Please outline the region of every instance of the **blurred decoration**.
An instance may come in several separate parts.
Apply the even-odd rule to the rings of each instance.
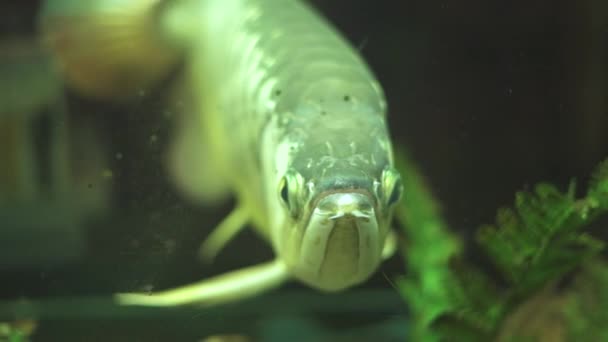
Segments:
[[[117,1],[95,0],[89,1],[59,0],[57,1],[45,1],[40,16],[40,29],[43,42],[54,54],[61,74],[68,84],[87,96],[100,99],[129,99],[147,93],[151,85],[166,76],[177,60],[174,46],[158,34],[157,12],[164,1],[152,0],[118,1],[123,3],[117,6]]]
[[[37,328],[37,322],[30,320],[19,320],[21,321],[7,322],[0,322],[0,341],[5,342],[25,342],[30,341],[30,337],[34,334]]]
[[[590,226],[598,217],[608,212],[608,160],[599,164],[592,176],[584,196],[580,199],[576,195],[574,180],[565,193],[546,183],[537,184],[532,191],[517,192],[514,208],[499,208],[495,225],[487,225],[477,229],[477,242],[495,268],[496,274],[489,273],[465,257],[462,244],[452,236],[438,211],[433,198],[406,153],[402,152],[397,162],[404,178],[409,180],[402,202],[397,210],[397,219],[403,226],[408,240],[404,251],[409,273],[399,282],[402,293],[412,310],[413,320],[412,338],[416,341],[462,340],[471,341],[518,341],[524,338],[533,341],[599,341],[608,339],[608,298],[604,290],[608,287],[608,264],[601,254],[606,244],[589,233]]]
[[[30,36],[0,39],[0,269],[30,266],[38,267],[72,260],[84,251],[84,242],[82,233],[84,220],[90,215],[103,209],[107,200],[106,185],[102,182],[100,149],[95,149],[94,135],[82,136],[76,144],[72,138],[73,132],[82,129],[71,125],[63,95],[63,88],[51,58]],[[74,152],[88,147],[85,153],[91,155],[84,159],[93,162],[88,164],[81,159],[77,160]]]
[[[243,335],[212,335],[214,336],[209,336],[199,341],[202,342],[249,342],[253,341],[249,338]]]

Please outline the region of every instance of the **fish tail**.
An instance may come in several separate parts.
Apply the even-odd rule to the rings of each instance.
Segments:
[[[44,45],[53,53],[58,68],[68,85],[87,96],[102,99],[127,99],[140,93],[161,80],[175,67],[181,54],[179,45],[174,42],[164,32],[162,16],[172,0],[46,0],[38,21]]]

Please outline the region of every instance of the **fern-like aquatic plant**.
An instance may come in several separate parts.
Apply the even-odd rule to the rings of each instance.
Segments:
[[[538,184],[533,192],[520,192],[516,194],[514,209],[508,208],[499,209],[495,225],[484,225],[478,231],[478,242],[508,281],[518,295],[523,296],[540,288],[548,281],[573,270],[585,259],[595,255],[603,248],[603,244],[586,233],[583,229],[601,208],[591,203],[596,203],[593,199],[587,198],[576,200],[573,182],[566,193],[562,193],[554,186],[547,184]]]
[[[601,163],[594,172],[584,197],[577,199],[575,181],[571,182],[565,192],[550,184],[540,183],[531,190],[516,193],[514,207],[498,209],[496,224],[481,226],[477,232],[477,243],[507,282],[507,286],[498,286],[498,282],[463,258],[462,243],[452,233],[438,211],[436,202],[407,154],[402,149],[397,164],[406,183],[403,199],[396,213],[397,220],[403,226],[407,241],[403,250],[408,272],[399,282],[401,291],[411,309],[413,322],[412,339],[416,341],[435,341],[448,340],[485,341],[493,339],[506,342],[526,335],[533,340],[542,339],[543,334],[505,331],[516,325],[523,304],[535,300],[560,304],[544,308],[559,308],[560,314],[568,318],[568,333],[558,335],[571,337],[601,322],[608,323],[608,306],[584,306],[594,294],[588,287],[608,286],[608,267],[601,262],[600,252],[604,249],[604,242],[591,236],[588,231],[590,224],[597,218],[608,211],[608,160]],[[558,296],[550,291],[551,285],[577,271],[579,272],[571,289]],[[581,266],[590,264],[596,265],[593,269]],[[599,330],[592,336],[603,336]],[[592,278],[590,282],[579,280]]]

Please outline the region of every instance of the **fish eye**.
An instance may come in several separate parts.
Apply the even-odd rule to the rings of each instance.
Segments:
[[[383,186],[386,202],[387,207],[391,207],[398,203],[402,195],[403,187],[400,174],[393,168],[388,168],[383,173]]]
[[[392,206],[399,202],[401,198],[403,189],[402,183],[400,178],[399,177],[394,184],[387,201],[388,206]]]
[[[301,196],[303,188],[304,183],[303,178],[296,170],[290,169],[286,173],[279,182],[278,191],[278,195],[281,200],[283,204],[293,217],[297,217],[298,213],[298,200]]]
[[[285,205],[289,208],[289,196],[287,180],[285,176],[283,177],[282,177],[280,182],[279,185],[279,194],[281,199]]]

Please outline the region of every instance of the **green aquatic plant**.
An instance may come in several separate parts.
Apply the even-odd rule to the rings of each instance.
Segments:
[[[564,193],[555,186],[545,183],[538,184],[530,191],[521,191],[515,194],[515,202],[512,208],[499,208],[495,224],[481,226],[477,231],[476,242],[487,258],[496,268],[498,275],[491,276],[479,266],[464,257],[464,244],[451,231],[439,212],[437,203],[407,153],[400,151],[397,165],[406,183],[403,199],[396,211],[396,218],[405,231],[406,241],[403,251],[408,271],[399,282],[400,291],[410,307],[413,321],[411,336],[414,341],[435,341],[448,340],[485,341],[489,340],[508,341],[526,338],[533,340],[581,340],[583,336],[597,338],[608,334],[603,327],[608,320],[608,296],[599,289],[608,288],[608,267],[601,259],[600,253],[604,248],[604,242],[589,234],[590,224],[608,210],[608,160],[601,163],[594,172],[584,197],[576,197],[576,184],[573,180]],[[564,282],[568,283],[564,290],[558,287]]]

